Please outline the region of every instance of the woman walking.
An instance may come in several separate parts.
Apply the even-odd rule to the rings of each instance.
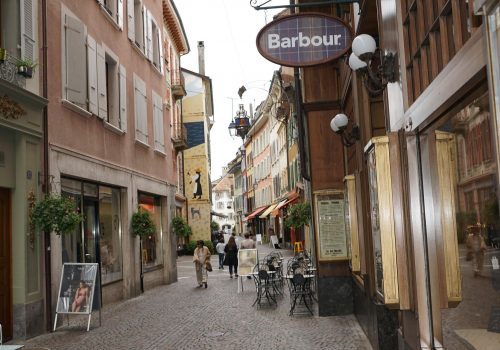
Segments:
[[[204,285],[207,289],[207,284],[208,274],[206,268],[206,263],[210,261],[211,254],[209,249],[204,244],[203,240],[197,240],[197,248],[194,250],[193,261],[195,264],[196,275],[199,289]]]
[[[238,271],[237,273],[238,264],[238,260],[237,256],[238,250],[235,240],[234,236],[231,236],[227,244],[224,249],[224,250],[226,254],[224,261],[224,265],[229,266],[230,278],[233,278],[233,267],[234,269],[235,277],[238,277]]]

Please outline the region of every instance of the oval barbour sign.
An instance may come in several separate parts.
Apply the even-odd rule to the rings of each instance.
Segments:
[[[334,60],[345,54],[351,45],[353,35],[350,27],[342,19],[317,13],[303,13],[283,17],[268,24],[260,30],[256,39],[258,51],[267,59],[280,65],[295,67],[313,66]]]

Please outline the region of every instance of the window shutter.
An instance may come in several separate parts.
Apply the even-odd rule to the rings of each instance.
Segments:
[[[134,76],[134,80],[135,112],[136,134],[136,139],[147,144],[148,140],[147,129],[147,115],[146,94],[146,90],[144,82],[140,79]]]
[[[124,66],[120,64],[119,71],[119,104],[120,108],[119,112],[120,128],[122,131],[127,132],[127,103],[126,96],[127,98],[126,83],[126,70]]]
[[[134,44],[135,40],[135,30],[134,9],[134,0],[127,0],[127,4],[128,24],[127,22],[128,30],[128,37]]]
[[[101,45],[97,45],[97,76],[98,98],[98,107],[99,111],[98,116],[103,119],[107,120],[107,101],[106,78],[105,53],[104,49]]]
[[[162,37],[161,32],[161,30],[158,30],[158,45],[159,49],[160,61],[159,68],[162,73],[164,72],[164,49]]]
[[[91,36],[87,36],[87,54],[88,76],[88,87],[89,107],[89,111],[95,115],[98,115],[98,101],[97,78],[97,62],[96,41]]]
[[[143,28],[143,45],[142,49],[143,53],[147,56],[147,52],[148,52],[147,48],[148,44],[147,45],[148,40],[147,36],[148,20],[148,12],[146,8],[144,6],[143,9],[143,24],[142,22]]]
[[[117,0],[117,23],[120,29],[123,29],[123,0]]]
[[[20,8],[21,18],[21,55],[23,59],[29,59],[35,62],[35,35],[34,0],[21,0],[20,2],[21,10]]]
[[[155,149],[165,153],[164,129],[163,109],[162,104],[162,100],[160,96],[153,92],[153,108],[154,124],[155,132],[154,130],[155,138]]]
[[[146,23],[147,27],[147,31],[146,38],[147,36],[146,47],[147,49],[146,54],[147,58],[151,61],[153,61],[153,44],[152,39],[153,41],[152,24],[152,18],[151,13],[148,9],[144,11],[147,12],[147,21]]]
[[[84,29],[84,25],[78,20],[66,14],[65,19],[65,52],[66,56],[65,69],[65,81],[66,99],[85,109],[87,108],[87,98],[86,94],[87,86],[86,66],[85,62],[86,54]]]

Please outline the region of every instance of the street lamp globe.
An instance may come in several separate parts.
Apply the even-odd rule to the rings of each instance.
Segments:
[[[376,51],[376,44],[375,39],[371,36],[367,34],[362,34],[355,37],[352,43],[352,50],[355,55],[363,61],[368,61]]]

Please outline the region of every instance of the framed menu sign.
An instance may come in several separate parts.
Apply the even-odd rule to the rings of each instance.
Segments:
[[[348,254],[345,222],[344,203],[344,195],[343,191],[319,191],[314,193],[315,205],[314,207],[317,231],[318,236],[316,240],[318,246],[317,247],[319,261],[345,260],[349,259]]]

